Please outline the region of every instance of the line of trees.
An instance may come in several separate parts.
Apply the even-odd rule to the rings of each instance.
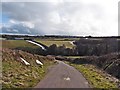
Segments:
[[[47,54],[54,55],[66,55],[64,56],[76,55],[77,54],[75,49],[73,48],[74,49],[66,48],[66,47],[63,43],[63,46],[58,46],[58,48],[56,44],[54,44],[49,47],[48,48],[46,52]]]
[[[68,48],[67,49],[65,45],[59,46],[55,45],[57,44],[50,45],[52,46],[47,47],[45,51],[40,48],[40,47],[35,49],[20,47],[19,47],[15,49],[20,49],[28,52],[42,55],[53,55],[72,56],[72,55],[77,56],[90,56],[94,55],[98,56],[103,55],[114,52],[120,52],[120,40],[118,40],[115,38],[106,38],[98,39],[94,39],[86,38],[88,39],[83,38],[81,39],[76,41],[73,43],[77,46],[73,48],[72,49]]]
[[[118,40],[114,38],[105,38],[103,39],[96,40],[92,39],[81,39],[75,42],[74,44],[76,45],[76,49],[78,53],[78,55],[85,55],[83,56],[89,55],[87,56],[93,55],[97,55],[97,56],[106,54],[114,52],[119,52],[120,50],[120,46],[119,48],[120,44],[120,40]]]

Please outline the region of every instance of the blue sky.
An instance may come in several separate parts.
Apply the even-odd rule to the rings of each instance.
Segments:
[[[2,17],[0,17],[0,21],[1,20],[3,24],[8,23],[9,19],[7,15],[2,15]]]
[[[0,16],[0,23],[2,23],[2,16]]]

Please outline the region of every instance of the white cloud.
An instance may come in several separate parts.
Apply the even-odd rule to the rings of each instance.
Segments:
[[[8,21],[11,22],[9,23],[16,24],[16,21],[15,21],[11,19],[11,20]]]
[[[61,16],[60,18],[59,13],[55,12],[51,12],[53,13],[50,13],[50,18],[49,16],[51,23],[56,24],[62,23],[61,22]]]
[[[30,22],[20,22],[25,26],[30,28],[34,28],[34,24]]]
[[[37,32],[37,34],[57,34],[76,35],[118,35],[118,1],[112,0],[69,0],[70,1],[64,0],[66,1],[60,0],[51,0],[48,2],[41,2],[37,3],[33,2],[21,3],[3,3],[3,12],[4,14],[9,16],[10,18],[9,26],[13,27],[13,24],[22,25],[22,27],[26,28],[27,32],[34,34]]]

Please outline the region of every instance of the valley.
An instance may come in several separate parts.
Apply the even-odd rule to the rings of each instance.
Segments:
[[[87,79],[88,84],[87,88],[118,88],[120,84],[120,80],[119,82],[120,76],[120,61],[119,48],[113,48],[114,44],[112,44],[106,44],[110,42],[105,43],[106,38],[96,39],[98,38],[91,39],[79,38],[81,39],[75,38],[70,38],[70,39],[62,38],[44,37],[40,38],[32,37],[32,39],[27,37],[27,39],[23,40],[16,40],[10,39],[12,40],[4,39],[6,40],[1,40],[2,46],[1,50],[2,54],[3,79],[2,80],[3,88],[22,88],[20,87],[27,88],[34,88],[32,87],[38,88],[42,87],[43,88],[66,88],[66,87],[70,88],[72,83],[72,87],[86,88],[86,87],[84,83],[81,87],[80,83],[76,84],[76,81],[74,76],[72,76],[76,73],[76,78],[80,78],[85,80],[85,83]],[[105,50],[103,51],[99,48],[103,45],[105,45],[107,49],[103,49]],[[35,62],[37,60],[44,64],[42,66]],[[64,78],[69,78],[70,76],[70,81],[64,81]],[[73,73],[71,69],[70,69],[71,65],[75,70]],[[52,80],[52,78],[56,78],[56,80],[61,80],[59,81],[61,82]],[[116,39],[112,38],[106,40],[115,40],[116,43]],[[67,63],[62,66],[63,65],[58,62],[60,62]],[[63,85],[58,83],[63,82],[66,83]],[[53,75],[51,74],[58,73],[61,72],[58,76],[58,74]],[[47,83],[47,81],[49,81],[52,83]],[[55,81],[56,82],[56,86],[54,86]],[[63,76],[66,76],[62,78],[59,78]],[[119,41],[118,43],[117,41],[118,45],[119,47]],[[50,67],[54,67],[52,68],[50,70]],[[39,83],[44,83],[42,84],[37,84]],[[108,45],[109,48],[107,48],[107,45]],[[66,64],[68,65],[66,68]],[[77,82],[81,82],[81,79],[80,81]]]

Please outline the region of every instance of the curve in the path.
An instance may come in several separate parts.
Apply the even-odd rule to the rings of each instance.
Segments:
[[[57,61],[60,63],[53,67],[52,68],[41,82],[39,83],[38,84],[35,88],[90,88],[88,83],[86,79],[85,79],[81,73],[71,66],[68,65],[61,61]]]

